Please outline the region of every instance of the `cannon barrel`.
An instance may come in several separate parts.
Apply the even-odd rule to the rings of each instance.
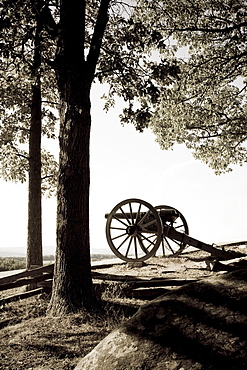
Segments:
[[[158,210],[157,211],[162,221],[162,223],[164,223],[168,221],[174,221],[180,216],[179,212],[175,209],[171,208],[171,209],[166,208],[168,209],[164,209]],[[127,219],[129,220],[136,219],[137,215],[137,212],[131,212],[133,213],[127,212],[119,212],[114,214],[114,217],[121,219]],[[108,218],[110,214],[106,212],[105,216],[106,220]],[[143,216],[143,213],[142,213],[138,216]],[[150,211],[150,215],[152,214]]]

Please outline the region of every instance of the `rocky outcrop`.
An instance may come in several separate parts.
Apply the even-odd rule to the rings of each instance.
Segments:
[[[74,370],[169,370],[178,369],[183,370],[202,369],[207,370],[212,369],[216,370],[229,369],[247,370],[247,268],[229,274],[219,275],[184,286],[170,293],[164,295],[146,305],[142,306],[135,315],[117,330],[113,332],[102,341],[85,357],[83,357]]]

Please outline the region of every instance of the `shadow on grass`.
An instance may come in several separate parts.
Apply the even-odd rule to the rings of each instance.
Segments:
[[[128,334],[133,335],[140,340],[147,340],[153,342],[153,351],[142,365],[142,369],[152,368],[152,364],[157,363],[165,358],[175,358],[187,364],[184,369],[192,368],[196,365],[196,369],[209,369],[220,370],[225,369],[240,370],[247,369],[247,268],[222,276],[187,285],[161,297],[142,307],[123,327],[123,331]]]

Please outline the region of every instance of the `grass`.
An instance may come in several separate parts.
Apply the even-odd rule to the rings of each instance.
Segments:
[[[14,270],[25,269],[26,267],[26,263],[25,258],[18,259],[13,257],[13,258],[0,257],[0,271],[7,271]]]
[[[12,302],[0,308],[0,370],[65,370],[74,369],[80,358],[88,353],[106,336],[114,329],[131,316],[144,301],[133,299],[122,298],[123,292],[116,282],[108,285],[102,297],[102,308],[94,312],[89,313],[85,311],[63,317],[47,317],[46,312],[50,298],[46,293],[17,302]],[[209,275],[209,272],[201,267],[201,262],[194,262],[189,253],[189,258],[185,256],[167,259],[157,258],[150,259],[148,264],[141,268],[133,268],[127,264],[100,270],[102,273],[150,277],[160,277],[179,278],[183,277],[189,279],[202,278]],[[25,288],[18,288],[0,293],[0,298],[12,295]],[[208,254],[196,251],[192,256],[197,258]],[[122,284],[122,289],[128,287]],[[182,324],[185,317],[181,317]]]
[[[26,267],[26,257],[0,257],[0,271],[8,271],[21,269],[25,269]],[[92,254],[91,257],[91,261],[100,261],[106,259],[112,259],[116,257],[114,255],[96,254]],[[54,259],[55,259],[54,255],[46,255],[44,256],[43,257],[43,263],[46,264],[50,263],[48,264],[54,263]]]
[[[120,295],[114,285],[112,292],[110,287],[105,294],[105,299],[101,309],[91,313],[84,311],[62,317],[46,317],[46,311],[49,301],[49,296],[45,294],[33,297],[17,302],[13,302],[0,308],[0,369],[10,370],[53,369],[63,370],[73,369],[81,358],[91,351],[103,338],[122,322],[132,315],[135,310],[128,308],[128,313],[121,304],[114,304],[111,299],[116,295]]]
[[[49,317],[45,315],[49,304],[50,296],[46,294],[42,294],[15,302],[13,302],[0,306],[0,370],[29,370],[33,369],[40,370],[50,370],[55,369],[62,370],[73,369],[81,358],[91,351],[98,343],[114,329],[136,312],[138,306],[132,304],[130,300],[123,304],[122,295],[122,291],[119,287],[119,284],[112,283],[107,285],[107,288],[102,295],[102,303],[98,309],[92,312],[83,311],[76,314],[67,315],[64,317]],[[18,263],[24,263],[26,262],[10,258],[0,258],[0,270],[2,265],[2,270],[25,268]],[[0,292],[0,299],[25,291],[26,287],[21,287]]]

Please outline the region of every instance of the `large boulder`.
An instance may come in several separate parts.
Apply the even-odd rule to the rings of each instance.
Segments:
[[[226,369],[239,370],[247,369],[247,268],[238,271],[202,280],[185,286],[162,296],[141,307],[133,317],[99,343],[89,354],[80,360],[75,370],[153,370],[178,369],[182,370],[203,369],[207,370],[211,369],[218,370]]]

